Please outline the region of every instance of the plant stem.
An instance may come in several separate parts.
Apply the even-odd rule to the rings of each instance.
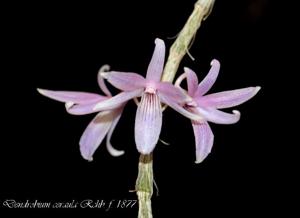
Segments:
[[[153,192],[153,158],[152,154],[148,155],[145,155],[141,154],[139,160],[139,164],[138,177],[136,181],[136,185],[135,189],[136,189],[139,202],[139,205],[138,218],[152,218],[151,199]]]
[[[214,4],[214,0],[199,0],[194,4],[194,9],[180,33],[170,49],[170,52],[163,72],[162,81],[173,82],[176,73],[178,69],[180,63],[185,54],[187,53],[192,41],[196,34],[196,33],[200,26],[202,21],[206,19],[210,13]]]
[[[215,0],[198,0],[195,4],[194,9],[188,20],[175,41],[171,47],[168,59],[167,60],[162,77],[162,81],[172,82],[178,69],[180,63],[185,54],[187,53],[192,40],[200,26],[202,21],[206,19],[210,13],[212,9]],[[139,160],[138,175],[135,188],[137,193],[139,204],[138,218],[152,218],[151,198],[153,193],[153,158],[152,153],[149,155],[145,155],[141,154]]]

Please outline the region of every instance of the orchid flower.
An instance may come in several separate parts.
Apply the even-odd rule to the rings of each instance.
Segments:
[[[221,111],[219,109],[234,107],[243,103],[255,96],[260,89],[260,86],[245,88],[205,95],[213,85],[217,78],[221,64],[216,60],[211,61],[211,68],[209,72],[202,82],[198,86],[198,78],[194,71],[188,68],[184,68],[184,72],[176,81],[175,86],[179,88],[181,83],[186,77],[187,81],[187,93],[190,98],[183,106],[186,109],[202,117],[202,121],[198,121],[192,120],[192,124],[195,138],[196,150],[196,163],[199,163],[203,161],[211,151],[213,145],[214,137],[213,133],[207,121],[219,124],[232,124],[238,122],[240,118],[240,113],[234,109],[232,114]]]
[[[96,116],[90,123],[85,130],[83,134],[80,139],[80,151],[83,158],[92,162],[94,153],[101,143],[107,134],[106,141],[106,146],[109,153],[113,156],[118,156],[123,155],[124,151],[113,148],[110,141],[113,132],[120,118],[124,108],[125,102],[124,103],[117,105],[114,109],[100,112]],[[110,92],[105,84],[103,79],[101,76],[101,72],[109,69],[109,65],[105,65],[99,70],[98,77],[98,83],[101,89],[106,96],[101,95],[97,94],[84,92],[64,91],[54,91],[42,89],[38,89],[38,92],[43,95],[52,99],[65,103],[66,109],[68,113],[75,115],[82,115],[92,113],[94,113],[93,109],[96,104],[112,97]]]
[[[185,116],[191,119],[196,120],[200,119],[201,117],[188,111],[179,105],[185,101],[186,101],[186,97],[182,91],[169,82],[161,82],[161,77],[164,65],[165,51],[165,43],[160,39],[156,39],[154,44],[156,44],[153,55],[147,70],[146,79],[140,75],[135,73],[114,71],[101,73],[102,76],[107,79],[107,81],[117,88],[123,91],[119,94],[107,100],[98,103],[94,108],[95,111],[110,110],[129,100],[137,97],[141,97],[141,99],[137,109],[135,121],[135,140],[138,151],[143,154],[150,154],[157,144],[161,130],[162,124],[162,108],[161,103],[164,103]]]

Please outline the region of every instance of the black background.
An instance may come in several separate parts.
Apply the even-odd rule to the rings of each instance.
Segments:
[[[150,2],[118,1],[98,1],[98,3],[73,3],[17,3],[4,7],[4,36],[5,58],[2,59],[4,70],[2,81],[2,113],[4,129],[1,146],[1,210],[13,211],[2,206],[4,199],[51,201],[66,201],[90,199],[110,200],[135,199],[135,194],[127,191],[134,189],[139,155],[134,144],[134,121],[136,108],[133,102],[128,104],[113,136],[112,142],[115,147],[126,150],[125,155],[117,158],[111,157],[102,144],[95,153],[93,162],[88,162],[80,157],[78,142],[83,131],[94,115],[73,116],[66,113],[62,104],[43,97],[36,92],[37,87],[56,90],[74,90],[100,93],[96,80],[97,70],[104,64],[110,64],[113,70],[138,72],[144,76],[153,51],[155,37],[163,38],[168,49],[174,40],[168,38],[175,36],[180,30],[193,9],[194,0],[164,1],[154,0]],[[202,79],[208,71],[210,62],[214,57],[221,62],[221,71],[218,79],[211,92],[215,92],[250,86],[262,86],[261,90],[255,98],[237,108],[242,114],[240,121],[234,125],[211,125],[215,136],[213,151],[203,163],[198,165],[194,164],[195,157],[193,131],[189,120],[169,109],[164,114],[163,126],[161,138],[170,143],[170,147],[159,143],[154,152],[154,176],[159,189],[159,196],[153,195],[153,209],[154,217],[167,217],[182,212],[187,213],[186,217],[212,217],[217,214],[244,217],[248,215],[266,215],[284,209],[278,205],[280,192],[278,182],[280,167],[278,163],[279,156],[274,152],[283,152],[272,139],[278,133],[267,130],[277,123],[273,119],[278,115],[269,108],[273,101],[272,91],[279,76],[280,67],[275,65],[280,47],[275,40],[280,24],[274,4],[267,0],[217,1],[211,15],[201,26],[190,52],[196,60],[185,57],[180,67],[180,72],[185,65],[195,70]],[[100,217],[136,217],[137,207],[130,209],[114,209],[108,212],[101,209],[52,209],[51,212],[67,214],[76,211],[88,214],[94,212]],[[43,213],[47,210],[35,210]]]

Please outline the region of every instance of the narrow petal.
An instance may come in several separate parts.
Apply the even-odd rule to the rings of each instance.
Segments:
[[[146,80],[141,75],[134,73],[129,73],[112,71],[110,72],[101,73],[102,76],[106,79],[114,86],[119,89],[125,91],[131,91],[137,89],[139,89],[145,87],[146,83]]]
[[[220,63],[215,58],[211,63],[211,68],[209,72],[205,78],[202,81],[199,85],[197,90],[194,96],[197,97],[201,96],[207,93],[213,85],[215,82],[218,76],[220,68]]]
[[[175,101],[174,101],[170,98],[162,93],[158,93],[159,96],[161,101],[162,102],[167,105],[174,109],[174,110],[178,112],[184,116],[192,120],[201,121],[202,121],[205,119],[197,113],[193,113],[187,110],[182,106]]]
[[[110,70],[110,66],[108,65],[104,65],[99,69],[97,77],[98,84],[100,88],[104,93],[106,96],[111,97],[112,95],[110,91],[108,89],[104,81],[104,79],[102,75],[100,75],[104,72],[106,72]]]
[[[155,43],[156,44],[155,49],[153,53],[153,55],[148,67],[147,72],[146,79],[149,80],[158,82],[161,80],[161,76],[163,69],[164,65],[165,53],[165,45],[163,40],[156,38]]]
[[[99,102],[92,103],[86,104],[75,104],[71,102],[67,102],[65,106],[68,113],[74,115],[84,115],[93,113],[97,112],[94,109],[94,108]]]
[[[195,99],[198,104],[206,106],[206,107],[225,108],[233,107],[241,104],[247,101],[256,95],[257,93],[260,89],[260,87],[247,87],[249,88],[238,89],[230,91],[227,91],[211,94]]]
[[[195,163],[201,163],[208,155],[211,151],[213,145],[214,137],[213,133],[210,127],[207,122],[200,123],[198,122],[194,122],[193,120],[192,124],[195,138],[196,150],[196,159]]]
[[[176,80],[174,86],[182,89],[181,86],[182,81],[187,78],[187,73],[185,72],[186,73],[182,73]]]
[[[80,145],[80,151],[83,158],[87,160],[92,161],[93,159],[93,155],[94,153],[101,143],[105,136],[108,132],[112,124],[115,114],[111,111],[106,111],[99,113],[91,122],[87,127],[82,135],[79,143]]]
[[[137,89],[139,90],[135,90],[127,92],[122,92],[109,99],[96,104],[93,110],[96,111],[106,110],[110,110],[114,109],[118,107],[129,100],[135,97],[139,97],[142,94],[143,90],[144,89]]]
[[[187,82],[188,94],[192,97],[193,97],[198,88],[198,80],[197,76],[195,72],[188,68],[184,68],[184,70],[187,74]]]
[[[188,100],[188,96],[180,89],[179,88],[174,86],[172,83],[166,82],[161,82],[157,84],[157,89],[159,93],[163,93],[164,96],[166,96],[173,101],[178,103],[182,103]]]
[[[38,92],[43,95],[49,98],[62,102],[71,102],[80,104],[82,103],[86,104],[88,103],[92,103],[103,100],[107,98],[106,96],[102,96],[97,94],[84,92],[66,91],[55,91],[43,89],[37,89]]]
[[[148,154],[152,152],[158,141],[161,130],[162,122],[162,112],[159,97],[155,94],[144,93],[142,98],[137,110],[135,122],[135,140],[138,151],[143,154]]]
[[[233,110],[233,114],[227,113],[216,109],[208,108],[196,107],[198,108],[196,108],[199,113],[200,114],[208,121],[219,124],[232,124],[238,122],[240,118],[240,112],[235,110]]]
[[[111,126],[108,132],[106,139],[106,146],[108,151],[111,155],[115,157],[123,155],[125,152],[122,150],[118,150],[114,148],[111,144],[111,138],[114,130],[117,124],[118,123],[123,111],[125,105],[124,105],[118,109],[114,110],[115,116]]]

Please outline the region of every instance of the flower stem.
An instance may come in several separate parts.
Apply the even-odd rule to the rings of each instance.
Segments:
[[[139,160],[138,179],[137,177],[136,184],[135,189],[136,189],[139,202],[139,205],[138,218],[152,218],[151,199],[153,192],[153,158],[152,153],[149,155],[145,155],[141,154]]]
[[[180,33],[170,49],[170,51],[164,70],[162,77],[162,81],[171,82],[173,81],[176,73],[178,69],[180,63],[185,54],[187,53],[192,41],[196,34],[196,33],[200,26],[202,21],[206,19],[209,15],[212,9],[215,0],[199,0],[194,4],[194,9]]]
[[[192,40],[195,36],[195,35],[201,24],[201,22],[207,18],[211,11],[215,0],[198,0],[195,4],[194,9],[188,20],[170,49],[169,56],[166,63],[162,77],[162,81],[172,82],[178,69],[180,63],[185,54],[187,53]],[[149,155],[145,155],[141,154],[139,160],[138,175],[135,188],[137,193],[139,204],[138,218],[152,218],[151,198],[153,193],[153,158],[152,153]]]

